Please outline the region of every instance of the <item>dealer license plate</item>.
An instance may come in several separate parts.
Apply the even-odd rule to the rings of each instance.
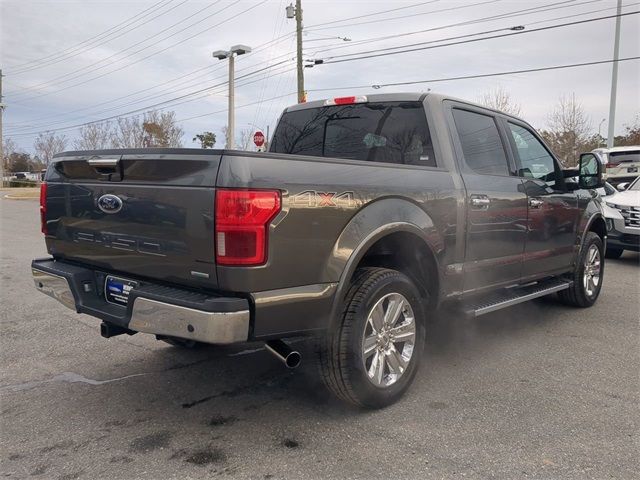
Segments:
[[[109,275],[106,277],[105,284],[105,298],[107,302],[122,306],[127,306],[129,295],[132,289],[139,284],[135,281],[129,280]]]

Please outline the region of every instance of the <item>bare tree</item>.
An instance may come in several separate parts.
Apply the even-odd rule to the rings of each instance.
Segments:
[[[2,152],[2,160],[4,168],[5,176],[10,170],[10,164],[11,164],[10,160],[13,154],[18,152],[18,148],[14,141],[10,138],[3,139]]]
[[[245,128],[240,131],[238,137],[236,141],[238,149],[246,151],[250,150],[253,139],[253,129]]]
[[[118,148],[166,147],[182,147],[182,141],[181,140],[184,133],[183,129],[178,125],[175,116],[175,112],[162,112],[156,110],[147,112],[142,116],[121,117],[117,119],[111,135],[111,143],[113,147]]]
[[[55,154],[64,151],[67,145],[68,141],[65,135],[56,135],[52,132],[39,133],[34,143],[34,150],[41,161],[47,166]]]
[[[521,112],[521,106],[512,99],[510,93],[508,92],[500,86],[499,86],[482,94],[478,97],[478,103],[490,108],[509,114],[516,116],[519,116]]]
[[[112,123],[109,121],[89,124],[80,128],[79,134],[79,138],[74,141],[74,148],[78,150],[93,150],[109,148],[111,146],[112,128]]]
[[[116,122],[110,136],[111,144],[114,148],[141,148],[145,146],[145,137],[143,128],[139,116],[135,116],[131,117],[120,117],[116,119]]]
[[[576,99],[574,93],[570,96],[562,95],[556,106],[548,118],[548,130],[544,130],[540,133],[552,149],[568,167],[577,165],[577,161],[579,154],[590,149],[592,141],[591,128],[591,123],[582,106]]]
[[[181,140],[184,133],[183,129],[177,124],[174,111],[162,112],[155,110],[144,113],[143,128],[146,134],[149,146],[164,147],[182,147],[182,142]]]

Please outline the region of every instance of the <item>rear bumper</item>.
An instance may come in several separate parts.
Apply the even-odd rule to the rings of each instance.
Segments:
[[[182,338],[215,344],[224,344],[247,341],[249,337],[250,315],[248,299],[210,295],[143,282],[132,290],[126,307],[109,303],[104,298],[102,293],[105,274],[92,270],[52,259],[43,259],[32,261],[32,273],[36,288],[76,312],[89,314],[112,324],[134,331]]]

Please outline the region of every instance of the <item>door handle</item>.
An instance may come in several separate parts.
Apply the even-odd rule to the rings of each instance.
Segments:
[[[541,200],[537,198],[530,198],[529,201],[529,206],[536,209],[541,207],[544,203],[543,200]]]
[[[471,204],[473,207],[480,208],[487,208],[490,204],[490,200],[488,197],[484,196],[480,196],[472,195],[471,198]]]

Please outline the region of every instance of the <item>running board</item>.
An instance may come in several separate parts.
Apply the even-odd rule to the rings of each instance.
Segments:
[[[553,279],[523,287],[514,288],[497,293],[486,298],[474,305],[468,306],[466,310],[472,317],[476,317],[505,308],[556,292],[567,289],[572,285],[572,281],[557,279]]]

